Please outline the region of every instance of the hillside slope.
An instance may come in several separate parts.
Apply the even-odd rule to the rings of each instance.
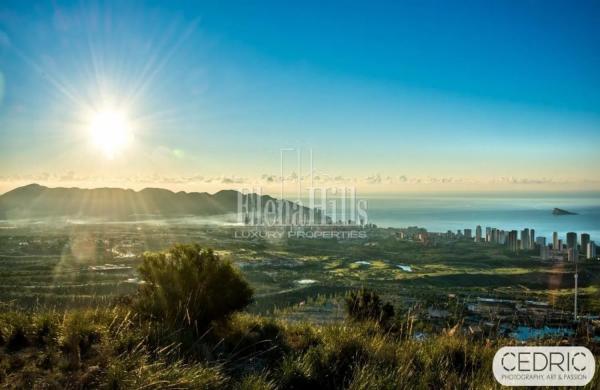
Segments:
[[[150,217],[155,218],[163,218],[185,216],[210,216],[237,213],[239,195],[245,202],[247,195],[242,195],[236,190],[223,190],[213,194],[193,192],[173,192],[167,189],[153,188],[146,188],[140,191],[117,188],[98,188],[92,189],[70,188],[49,188],[34,183],[10,191],[0,196],[0,219],[36,218],[45,217],[97,217],[106,219],[131,220]],[[270,200],[277,200],[264,194],[260,199],[263,206]],[[291,207],[294,203],[284,200],[285,207]],[[304,214],[309,212],[309,208],[301,207]]]

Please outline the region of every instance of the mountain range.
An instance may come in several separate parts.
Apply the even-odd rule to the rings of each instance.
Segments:
[[[51,188],[35,184],[30,184],[10,191],[0,196],[0,219],[9,220],[13,219],[59,217],[100,218],[111,220],[132,220],[148,218],[168,218],[186,216],[211,216],[238,213],[239,195],[244,203],[248,196],[234,190],[223,190],[214,194],[194,192],[176,192],[159,188],[146,188],[139,191],[119,188],[98,188],[92,189],[70,188]],[[260,201],[263,208],[268,201],[278,201],[269,195],[261,195]],[[288,201],[283,201],[284,209],[297,205]],[[302,212],[306,214],[310,212],[309,208],[301,207]]]

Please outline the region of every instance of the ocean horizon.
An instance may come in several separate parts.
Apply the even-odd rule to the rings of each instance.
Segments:
[[[431,232],[441,232],[461,230],[468,228],[472,229],[474,234],[476,226],[480,225],[485,233],[485,228],[489,227],[507,230],[521,230],[525,228],[535,229],[536,237],[541,236],[551,240],[553,232],[558,232],[559,236],[564,239],[567,232],[588,233],[593,241],[600,239],[600,198],[596,192],[589,194],[575,194],[545,195],[535,194],[504,196],[493,195],[453,196],[389,196],[368,198],[368,221],[382,227],[404,228],[410,226],[420,226]],[[577,215],[552,215],[554,207],[577,213]]]

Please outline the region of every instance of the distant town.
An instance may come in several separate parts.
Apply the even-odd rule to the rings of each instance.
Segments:
[[[505,246],[513,252],[524,251],[539,251],[539,256],[542,260],[565,261],[574,263],[581,259],[598,260],[597,246],[588,233],[583,233],[579,236],[577,232],[568,232],[564,240],[557,232],[553,232],[552,243],[547,243],[546,237],[536,235],[535,229],[526,228],[520,231],[516,230],[504,230],[493,227],[486,227],[484,232],[482,226],[478,225],[473,236],[473,229],[467,228],[454,232],[449,230],[445,233],[428,232],[425,228],[413,227],[399,230],[398,235],[400,239],[434,243],[440,240],[464,240],[478,242],[485,242]]]

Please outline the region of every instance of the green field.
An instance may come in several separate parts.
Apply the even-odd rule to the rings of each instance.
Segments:
[[[255,289],[255,301],[251,311],[265,313],[286,308],[295,309],[299,303],[322,296],[335,298],[348,290],[363,286],[375,289],[388,299],[400,304],[413,301],[434,302],[450,294],[466,297],[486,296],[545,300],[555,307],[570,310],[574,267],[570,264],[541,261],[531,252],[515,254],[498,245],[460,241],[441,242],[434,246],[397,239],[392,229],[370,229],[367,239],[342,241],[321,239],[244,240],[233,237],[235,227],[133,224],[76,225],[38,225],[0,229],[0,299],[26,306],[38,304],[86,306],[109,301],[116,297],[136,291],[139,256],[146,250],[162,250],[177,242],[194,243],[215,249],[220,255],[236,264]],[[597,313],[600,308],[600,264],[582,263],[579,270],[580,308],[582,313]],[[322,316],[336,317],[334,310],[320,312]],[[398,265],[409,266],[411,273],[401,269]]]

